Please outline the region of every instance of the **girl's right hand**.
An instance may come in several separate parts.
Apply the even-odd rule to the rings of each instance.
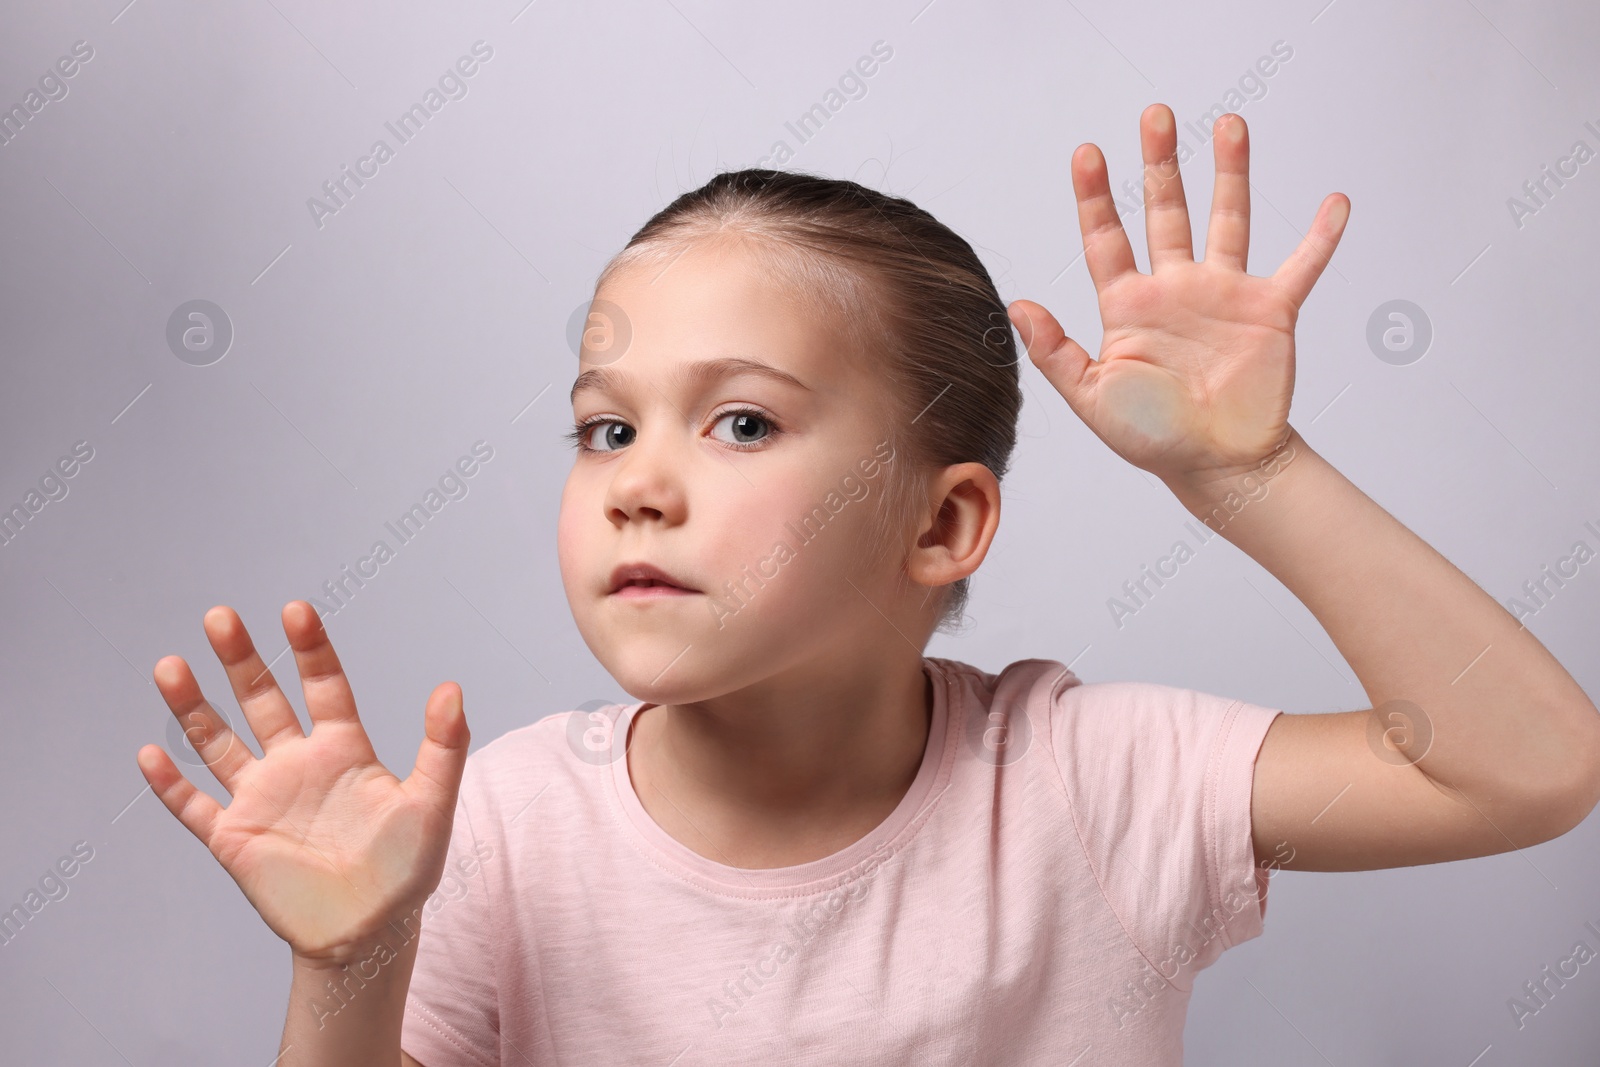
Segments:
[[[459,686],[442,684],[432,692],[425,713],[425,735],[412,774],[403,782],[381,765],[360,722],[348,681],[314,608],[303,600],[286,605],[281,619],[295,657],[312,729],[308,736],[232,608],[216,606],[204,616],[204,629],[263,753],[259,759],[204,701],[191,671],[182,657],[166,656],[155,664],[153,679],[196,750],[232,798],[226,809],[187,780],[160,745],[146,745],[136,754],[140,769],[160,800],[212,853],[273,931],[303,960],[339,965],[350,961],[384,937],[388,926],[419,909],[441,879],[469,742]]]

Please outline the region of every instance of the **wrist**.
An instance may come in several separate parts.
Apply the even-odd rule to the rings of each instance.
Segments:
[[[296,1063],[353,1065],[373,1063],[392,1064],[400,1061],[404,1013],[417,956],[415,938],[395,955],[382,947],[339,964],[321,956],[295,955],[282,1048],[295,1047]]]
[[[1311,450],[1293,427],[1289,427],[1283,443],[1256,463],[1240,468],[1195,472],[1185,476],[1163,480],[1188,511],[1214,531],[1220,532],[1239,514],[1268,495],[1274,482]]]
[[[313,950],[291,946],[293,968],[298,971],[340,973],[355,969],[369,969],[414,955],[422,925],[422,911],[421,907],[391,921],[381,930],[355,941]]]

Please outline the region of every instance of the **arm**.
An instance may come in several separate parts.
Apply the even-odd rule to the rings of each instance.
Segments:
[[[1249,239],[1248,138],[1242,118],[1225,114],[1214,129],[1216,181],[1204,260],[1195,261],[1170,109],[1155,104],[1140,124],[1151,274],[1137,271],[1098,149],[1081,145],[1072,163],[1080,226],[1105,330],[1099,359],[1091,359],[1043,307],[1017,300],[1009,310],[1034,362],[1095,434],[1124,459],[1159,476],[1185,506],[1278,577],[1314,613],[1356,672],[1375,708],[1342,713],[1280,716],[1270,727],[1256,759],[1252,812],[1257,863],[1290,845],[1290,857],[1271,864],[1313,870],[1375,869],[1486,855],[1549,840],[1580,823],[1600,798],[1600,718],[1583,692],[1537,640],[1446,560],[1367,497],[1310,448],[1287,421],[1294,378],[1294,328],[1298,312],[1342,236],[1349,204],[1336,194],[1326,197],[1305,239],[1271,277],[1245,273]]]
[[[1284,841],[1294,849],[1286,866],[1323,870],[1359,870],[1443,861],[1498,853],[1548,840],[1575,827],[1595,806],[1600,785],[1600,717],[1580,687],[1535,637],[1469,578],[1362,492],[1292,431],[1269,480],[1226,477],[1208,484],[1169,483],[1181,502],[1279,579],[1314,615],[1354,670],[1375,709],[1333,714],[1280,716],[1269,729],[1257,759],[1252,810],[1258,863]]]
[[[287,1016],[280,1047],[279,1067],[390,1067],[417,1063],[401,1050],[402,1017],[419,940],[414,937],[397,952],[389,950],[396,938],[360,958],[371,960],[387,959],[369,979],[361,976],[372,972],[372,966],[350,967],[295,956]]]

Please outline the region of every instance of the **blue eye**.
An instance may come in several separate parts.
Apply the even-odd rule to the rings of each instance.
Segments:
[[[719,426],[731,420],[731,431],[735,437],[729,443],[738,446],[751,446],[763,439],[774,435],[776,431],[765,414],[757,410],[745,408],[727,412],[718,417],[715,425]],[[757,434],[754,438],[745,437],[746,434]]]

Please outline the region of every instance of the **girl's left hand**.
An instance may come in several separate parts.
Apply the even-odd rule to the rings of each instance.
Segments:
[[[1308,235],[1270,278],[1246,274],[1249,233],[1248,139],[1244,120],[1234,113],[1222,116],[1214,129],[1215,189],[1203,261],[1194,261],[1189,217],[1176,158],[1176,129],[1171,109],[1156,103],[1140,118],[1150,275],[1140,273],[1112,197],[1103,156],[1094,144],[1081,145],[1072,158],[1072,176],[1088,268],[1096,288],[1104,333],[1098,361],[1066,335],[1051,313],[1033,301],[1017,300],[1007,309],[1033,360],[1089,428],[1120,456],[1169,483],[1197,484],[1253,469],[1287,442],[1291,432],[1287,421],[1294,380],[1294,328],[1299,310],[1338,243],[1349,215],[1349,199],[1334,192],[1323,201]]]

